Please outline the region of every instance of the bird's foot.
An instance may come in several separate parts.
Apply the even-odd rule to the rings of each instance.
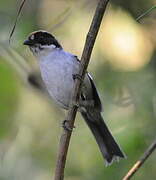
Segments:
[[[80,105],[79,102],[77,102],[73,101],[71,104],[71,108],[74,106],[76,106],[78,109]]]
[[[73,75],[73,80],[78,79],[81,81],[83,81],[82,77],[78,74],[73,74],[72,77]]]
[[[62,123],[62,127],[65,129],[63,130],[70,131],[72,132],[75,127],[74,125],[73,128],[69,127],[69,121],[68,120],[64,120]]]

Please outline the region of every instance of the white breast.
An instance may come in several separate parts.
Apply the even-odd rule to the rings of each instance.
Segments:
[[[40,58],[39,63],[40,65],[41,75],[49,93],[56,102],[58,104],[62,107],[66,109],[68,108],[71,98],[74,82],[72,75],[78,73],[79,63],[73,55],[63,51],[64,50],[57,50],[55,51],[54,51],[47,56]]]

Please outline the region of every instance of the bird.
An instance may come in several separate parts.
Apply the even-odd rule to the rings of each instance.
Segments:
[[[81,66],[80,61],[77,56],[65,51],[61,45],[54,36],[50,33],[44,30],[39,30],[29,34],[27,38],[23,43],[23,44],[28,46],[35,57],[39,65],[41,76],[48,92],[51,97],[59,107],[68,110],[72,96],[72,92],[74,87],[75,79],[79,77],[78,74]],[[98,145],[103,157],[108,165],[112,164],[112,162],[117,161],[121,158],[125,158],[125,155],[115,140],[107,126],[101,114],[103,109],[99,94],[98,95],[97,89],[90,74],[86,72],[83,82],[82,88],[80,94],[78,109],[85,121],[92,133]]]

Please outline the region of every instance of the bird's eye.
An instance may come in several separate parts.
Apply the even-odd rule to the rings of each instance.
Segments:
[[[40,40],[43,40],[45,38],[42,36],[40,36]]]

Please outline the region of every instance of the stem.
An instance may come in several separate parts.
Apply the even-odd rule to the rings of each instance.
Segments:
[[[92,23],[90,27],[89,31],[87,35],[85,44],[81,59],[81,67],[79,73],[83,80],[89,63],[89,62],[92,51],[100,26],[104,13],[106,9],[107,3],[108,5],[109,0],[99,0],[99,2],[97,6],[95,14],[93,18]],[[54,180],[63,180],[64,178],[64,170],[66,162],[66,159],[70,141],[72,131],[63,130],[60,140],[59,149],[56,165],[55,175]],[[75,82],[75,87],[73,93],[69,111],[68,112],[66,120],[69,122],[68,124],[71,129],[73,128],[78,107],[77,105],[79,100],[80,91],[81,89],[82,83],[83,82],[78,79],[76,79]]]
[[[11,39],[12,37],[14,32],[19,18],[23,8],[26,1],[27,0],[24,0],[22,1],[20,6],[15,20],[14,25],[10,34],[9,39],[9,45],[11,41]]]
[[[156,8],[156,5],[153,6],[142,14],[138,17],[137,16],[136,21],[141,21],[139,20],[145,17],[143,16],[145,16],[151,12],[152,10]]]
[[[154,151],[156,148],[156,140],[155,140],[143,155],[140,159],[141,160],[138,160],[128,172],[124,178],[121,180],[128,180],[132,178],[132,177],[139,169],[149,157]]]

